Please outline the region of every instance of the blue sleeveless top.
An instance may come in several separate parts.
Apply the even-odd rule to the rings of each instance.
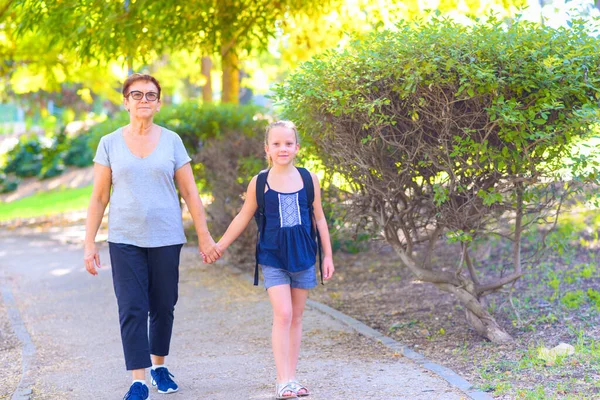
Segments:
[[[258,256],[258,264],[284,269],[291,272],[296,272],[308,269],[315,264],[316,258],[317,244],[311,236],[311,222],[309,216],[309,206],[305,188],[293,193],[282,193],[272,190],[267,182],[267,190],[264,195],[265,205],[265,222],[264,231],[260,238]]]

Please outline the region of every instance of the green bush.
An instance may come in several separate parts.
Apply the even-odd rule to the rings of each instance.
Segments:
[[[93,164],[93,158],[95,154],[92,150],[89,144],[92,137],[88,133],[83,133],[76,136],[70,140],[64,156],[64,164],[70,166],[85,167]]]
[[[48,137],[42,139],[35,135],[22,136],[19,142],[12,150],[8,152],[7,163],[4,172],[8,174],[12,174],[18,177],[37,177],[41,179],[45,179],[61,175],[65,168],[65,165],[70,165],[65,162],[73,151],[71,148],[71,142],[63,132],[56,135]],[[10,187],[14,187],[19,182],[12,179]],[[89,152],[89,147],[85,147],[85,151]],[[86,164],[81,166],[89,165],[90,161]],[[77,141],[78,137],[73,140]]]
[[[5,194],[5,193],[9,193],[15,191],[18,187],[20,181],[19,179],[15,179],[13,180],[8,180],[0,185],[0,193]]]
[[[41,179],[47,179],[61,175],[64,171],[65,167],[63,161],[62,155],[55,155],[57,156],[47,159],[47,162],[44,162],[42,168],[37,176]]]
[[[8,178],[6,174],[2,173],[0,173],[0,194],[3,194],[15,191],[17,188],[20,181],[21,180],[17,178],[15,179]]]
[[[65,168],[64,159],[66,151],[69,145],[67,137],[63,132],[52,137],[46,137],[50,142],[45,146],[43,146],[41,154],[42,156],[42,167],[40,171],[37,175],[38,178],[43,179],[51,178],[62,174]]]
[[[572,27],[556,29],[518,20],[505,24],[492,18],[469,26],[434,18],[429,22],[400,23],[395,30],[380,31],[350,44],[344,51],[329,51],[304,64],[276,89],[276,98],[285,116],[295,121],[305,134],[311,135],[327,168],[340,173],[356,190],[351,200],[358,215],[372,220],[418,280],[432,283],[460,298],[467,308],[467,318],[472,327],[492,341],[511,340],[485,309],[484,296],[518,280],[522,273],[524,233],[560,209],[558,205],[585,182],[597,183],[600,174],[598,161],[578,153],[578,144],[592,135],[598,122],[600,91],[600,41],[576,21]],[[499,234],[513,247],[508,263],[513,269],[503,276],[486,276],[486,283],[478,282],[476,269],[481,266],[470,246],[473,241]],[[455,259],[431,257],[439,242],[448,237],[455,238]]]
[[[8,153],[7,160],[7,164],[5,167],[4,172],[8,174],[13,174],[20,177],[30,177],[37,176],[42,169],[43,149],[38,137],[35,135],[23,135],[15,147]]]
[[[15,147],[8,152],[4,173],[18,177],[36,177],[40,179],[46,179],[60,175],[64,172],[65,166],[70,165],[81,167],[87,166],[92,164],[93,153],[88,143],[90,135],[80,135],[70,139],[63,133],[41,138],[36,135],[23,135]],[[21,180],[11,179],[4,187],[4,191],[13,191]]]
[[[240,106],[233,104],[209,104],[203,105],[196,102],[188,102],[175,106],[165,107],[155,117],[156,123],[178,133],[191,153],[196,153],[204,146],[207,140],[235,131],[246,136],[255,134],[255,127],[263,122],[256,122],[265,111],[262,107],[251,105]]]

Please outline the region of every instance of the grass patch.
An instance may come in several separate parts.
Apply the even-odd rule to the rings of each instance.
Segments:
[[[542,342],[536,345],[530,344],[529,349],[517,349],[512,360],[507,359],[504,355],[496,357],[490,356],[479,366],[478,371],[484,383],[479,385],[480,389],[500,396],[509,395],[516,399],[533,400],[563,400],[598,399],[598,393],[596,379],[600,354],[600,348],[597,342],[592,338],[585,336],[583,330],[578,330],[574,355],[557,356],[550,365],[540,357],[539,350],[544,346]],[[529,383],[533,380],[545,381],[525,388],[529,382],[518,381],[525,376],[530,376]]]
[[[0,221],[5,221],[22,218],[29,218],[53,215],[72,211],[83,210],[87,208],[92,191],[92,185],[80,188],[62,188],[51,191],[39,193],[10,203],[0,203]]]

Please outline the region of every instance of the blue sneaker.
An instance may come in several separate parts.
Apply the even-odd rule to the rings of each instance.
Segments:
[[[172,393],[178,391],[178,385],[170,377],[174,377],[168,370],[166,367],[159,367],[150,371],[152,379],[152,385],[157,387],[159,393]]]
[[[148,399],[149,395],[149,390],[146,385],[139,382],[134,382],[131,386],[129,390],[122,399],[125,400],[144,400]]]

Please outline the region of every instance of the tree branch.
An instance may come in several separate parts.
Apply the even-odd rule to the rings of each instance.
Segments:
[[[496,291],[506,285],[517,280],[524,275],[521,273],[515,273],[492,283],[477,286],[476,289],[478,296],[483,296],[492,292]]]
[[[516,185],[517,195],[517,206],[515,221],[515,229],[513,247],[513,263],[515,274],[521,274],[521,248],[522,244],[521,242],[522,230],[523,208],[523,187],[521,182]]]
[[[474,267],[473,263],[469,255],[468,249],[466,245],[464,251],[465,257],[465,261],[467,265],[470,276],[476,286],[477,286],[481,285],[476,275],[476,271]]]
[[[3,4],[0,4],[0,20],[8,10],[14,1],[15,0],[4,0]]]

